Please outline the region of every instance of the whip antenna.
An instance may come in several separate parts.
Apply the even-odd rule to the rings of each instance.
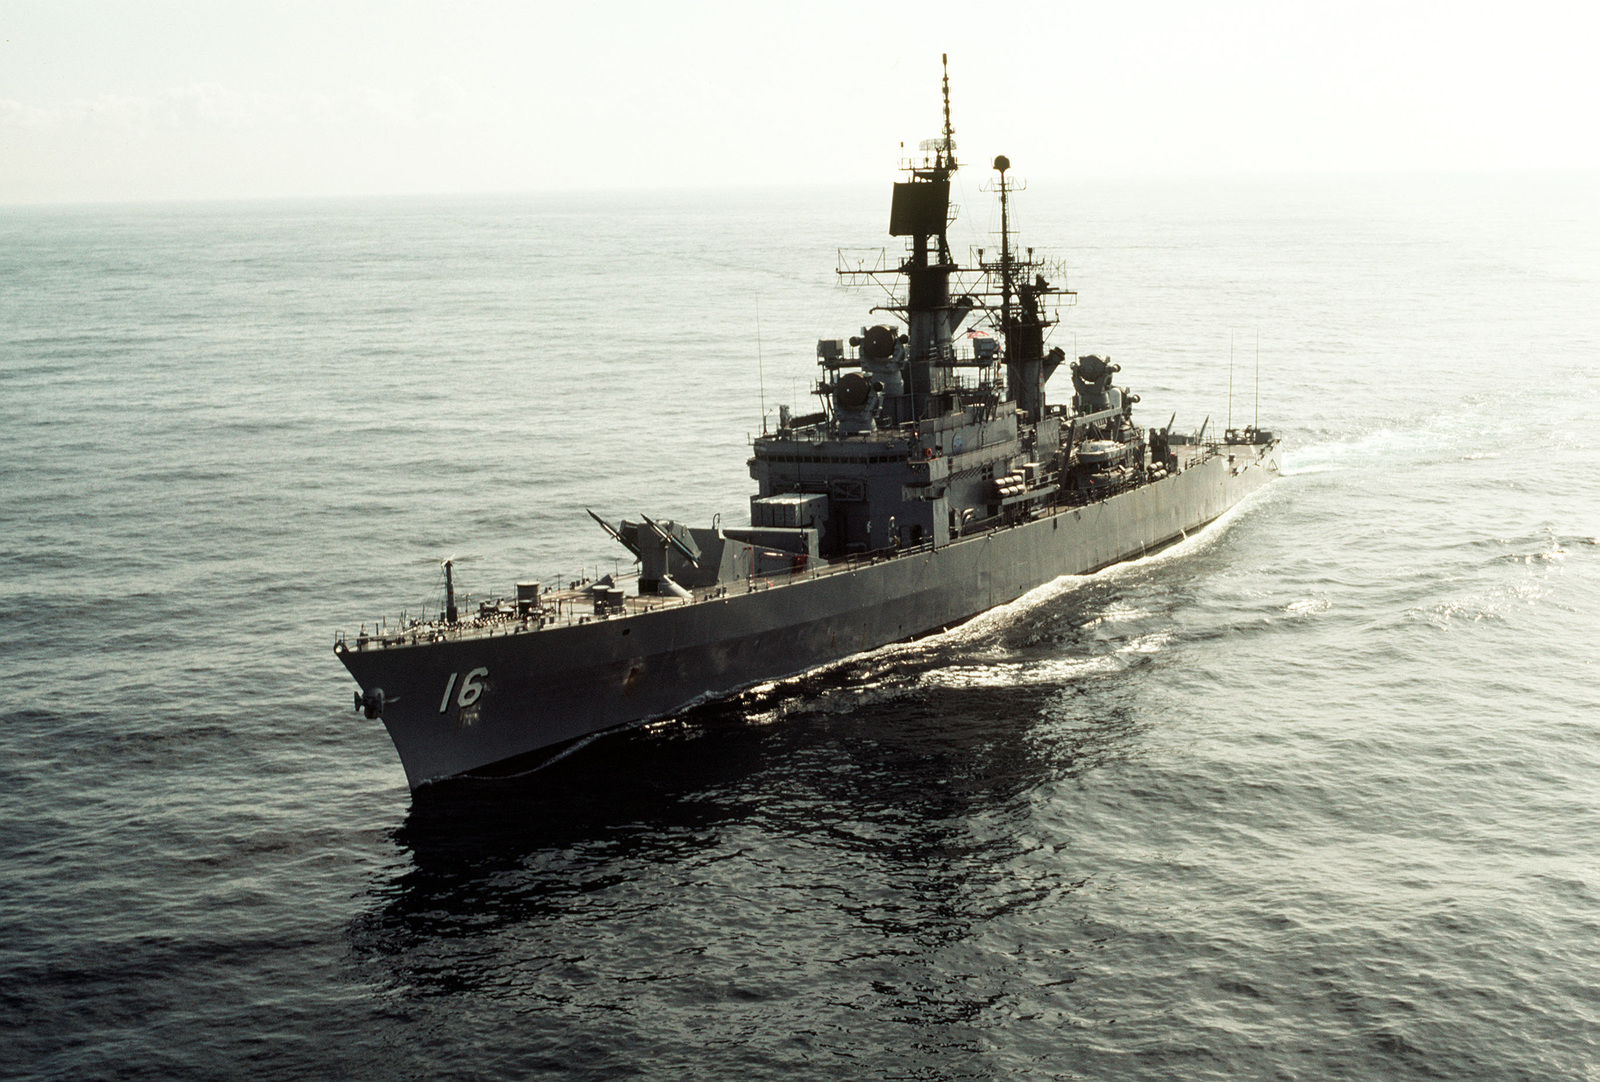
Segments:
[[[1229,389],[1228,394],[1228,411],[1225,432],[1231,432],[1232,428],[1231,419],[1231,406],[1233,394],[1234,350],[1234,341],[1235,333],[1230,331]]]
[[[762,340],[759,304],[759,294],[755,296],[758,364],[758,388],[760,397],[762,429],[764,436],[767,431],[767,415],[765,407],[764,388],[764,369],[762,355]]]

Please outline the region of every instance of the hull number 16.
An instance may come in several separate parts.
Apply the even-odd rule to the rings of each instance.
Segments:
[[[489,670],[485,667],[479,667],[469,671],[461,682],[459,691],[456,695],[456,705],[461,708],[470,707],[478,701],[484,690],[481,680],[487,677]],[[456,683],[459,673],[451,673],[439,709],[439,714],[447,713],[451,701],[452,692],[456,690]]]

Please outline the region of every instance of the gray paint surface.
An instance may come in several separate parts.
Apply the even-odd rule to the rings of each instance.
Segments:
[[[566,627],[378,649],[346,649],[340,657],[363,688],[382,687],[391,703],[382,715],[413,787],[622,725],[671,713],[699,700],[791,675],[870,649],[935,631],[1014,599],[1063,575],[1085,573],[1150,552],[1207,524],[1278,472],[1277,444],[1238,449],[1250,458],[1230,467],[1230,455],[1216,454],[1176,474],[1102,500],[844,571],[775,583],[767,589]],[[479,698],[464,709],[446,690],[475,669],[486,669]]]

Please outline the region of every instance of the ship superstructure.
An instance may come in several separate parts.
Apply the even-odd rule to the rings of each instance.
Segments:
[[[487,767],[517,765],[565,742],[959,622],[1064,574],[1083,573],[1154,550],[1207,523],[1277,471],[1277,440],[1252,427],[1211,440],[1133,424],[1134,394],[1113,384],[1120,367],[1095,354],[1071,362],[1071,404],[1047,403],[1045,385],[1068,358],[1047,340],[1057,312],[1074,294],[1046,277],[1060,272],[1014,243],[1008,159],[993,160],[1001,223],[998,256],[958,265],[949,248],[951,178],[959,167],[945,74],[943,133],[926,143],[893,190],[888,231],[906,247],[898,265],[841,266],[844,278],[890,285],[892,298],[859,333],[817,342],[819,410],[801,415],[781,406],[776,429],[755,438],[749,472],[757,484],[749,527],[696,527],[646,516],[614,523],[589,514],[638,561],[636,574],[562,585],[518,584],[516,598],[486,602],[463,617],[450,582],[440,618],[336,641],[336,652],[361,685],[356,707],[387,724],[413,784]]]

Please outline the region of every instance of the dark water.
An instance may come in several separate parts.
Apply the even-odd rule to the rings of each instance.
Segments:
[[[610,567],[616,555],[579,509],[737,520],[748,492],[746,436],[768,407],[808,385],[814,340],[859,328],[873,296],[833,288],[834,247],[882,235],[884,191],[0,211],[0,1073],[15,1077],[1593,1078],[1600,1049],[1600,479],[1600,178],[1388,178],[1030,189],[1020,209],[1029,241],[1059,244],[1082,297],[1056,342],[1114,355],[1150,423],[1225,419],[1230,331],[1236,335],[1234,423],[1252,420],[1256,332],[1261,336],[1261,422],[1287,436],[1287,476],[1202,535],[1158,557],[1042,591],[953,632],[592,744],[538,776],[410,793],[382,728],[354,714],[332,633],[437,602],[439,559],[454,554],[467,591],[504,593],[517,578]],[[991,245],[981,208],[956,243]]]

